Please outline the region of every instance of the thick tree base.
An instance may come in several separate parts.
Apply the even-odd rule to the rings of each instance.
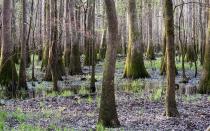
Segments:
[[[198,91],[200,94],[210,94],[210,79],[203,79],[205,80],[201,80]]]
[[[147,50],[146,56],[148,60],[156,60],[155,56],[154,49],[155,48],[151,47]]]
[[[0,84],[4,86],[8,86],[9,85],[15,81],[19,80],[18,79],[18,77],[15,65],[11,60],[8,60],[6,63],[2,62],[1,61],[0,72]]]
[[[0,70],[0,83],[1,85],[6,87],[5,96],[10,97],[8,98],[16,97],[17,93],[17,84],[18,76],[16,71],[15,64],[10,60],[9,59],[6,63],[2,61],[1,63]]]
[[[99,118],[98,123],[98,124],[104,126],[102,127],[111,128],[117,128],[121,126],[119,120],[118,119],[108,120],[103,120]]]
[[[150,76],[146,69],[145,68],[144,63],[139,63],[137,60],[136,62],[134,61],[132,62],[126,62],[125,68],[123,76],[123,78],[137,79],[142,78],[149,78]]]
[[[169,117],[179,117],[180,115],[177,109],[175,108],[171,109],[169,110],[171,111],[165,111],[163,115]]]
[[[69,67],[70,65],[70,54],[71,54],[70,50],[65,50],[64,55],[64,65],[65,67]]]

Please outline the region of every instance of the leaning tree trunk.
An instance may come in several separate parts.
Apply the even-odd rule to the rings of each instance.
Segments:
[[[12,58],[13,56],[13,47],[11,35],[11,19],[12,15],[11,8],[11,0],[4,0],[3,3],[3,22],[2,31],[3,29],[2,40],[1,56],[0,67],[0,84],[5,86],[7,87],[7,91],[13,91],[13,96],[16,92],[16,88],[17,74],[16,70],[15,65]],[[8,94],[6,95],[11,95],[11,92],[7,92]]]
[[[166,91],[165,108],[165,115],[170,117],[174,117],[178,115],[179,115],[179,113],[176,106],[175,93],[175,56],[174,39],[174,29],[173,12],[173,5],[172,0],[164,0],[164,11],[165,17],[164,22],[166,34],[166,43],[167,61],[167,86]]]
[[[106,127],[115,127],[120,126],[120,122],[119,122],[117,113],[116,108],[115,98],[114,81],[115,66],[116,62],[117,48],[119,43],[118,32],[118,24],[116,10],[114,0],[105,0],[106,9],[108,22],[109,40],[107,47],[107,49],[105,61],[103,76],[102,89],[101,100],[100,104],[99,117],[99,121],[98,119],[99,124],[101,124]]]
[[[142,43],[142,38],[141,34],[138,30],[138,24],[136,12],[136,5],[135,0],[129,0],[128,16],[129,18],[129,41],[128,50],[124,72],[124,77],[126,78],[130,78],[134,79],[141,78],[150,77],[147,71],[146,70],[144,65]]]
[[[209,9],[209,16],[208,27],[207,36],[206,43],[206,47],[204,61],[203,71],[202,76],[199,87],[199,92],[203,94],[207,93],[208,95],[210,92],[210,7]]]
[[[26,39],[27,34],[27,30],[26,26],[27,27],[25,24],[27,23],[27,15],[26,17],[27,12],[26,9],[27,11],[26,6],[26,0],[22,0],[23,10],[23,17],[22,17],[23,19],[22,24],[23,30],[21,46],[21,59],[19,73],[19,79],[18,83],[19,89],[23,89],[27,90],[26,75],[26,47],[27,37]]]

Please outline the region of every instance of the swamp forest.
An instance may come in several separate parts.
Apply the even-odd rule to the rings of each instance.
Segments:
[[[210,131],[210,0],[0,0],[0,126],[0,131],[141,131],[145,130],[152,131]]]

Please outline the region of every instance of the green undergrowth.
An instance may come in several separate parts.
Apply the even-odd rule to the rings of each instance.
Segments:
[[[201,94],[197,94],[195,95],[184,95],[182,99],[183,99],[184,102],[188,103],[195,102],[201,99],[202,95],[201,97]]]

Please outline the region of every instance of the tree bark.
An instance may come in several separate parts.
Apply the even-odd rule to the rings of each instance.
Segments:
[[[69,69],[69,73],[70,75],[74,75],[81,74],[82,72],[81,68],[80,55],[79,46],[81,35],[80,28],[81,30],[80,25],[80,7],[78,7],[75,11],[73,5],[74,5],[74,1],[72,0],[70,0],[70,13],[72,30],[71,43],[72,44],[71,47],[70,64]]]
[[[27,37],[27,27],[26,29],[27,25],[26,26],[27,22],[27,17],[26,0],[22,0],[23,15],[22,20],[23,18],[22,22],[23,32],[22,36],[21,49],[21,59],[20,66],[19,75],[19,79],[18,83],[19,89],[23,89],[27,90],[26,75],[26,46],[27,40],[26,35]]]
[[[105,61],[103,76],[102,88],[102,92],[100,105],[99,118],[98,122],[104,126],[107,127],[116,127],[120,126],[120,122],[119,122],[117,113],[116,108],[115,98],[114,81],[114,77],[116,60],[117,48],[119,44],[118,31],[118,24],[116,11],[115,4],[114,0],[105,0],[106,9],[108,22],[109,40],[107,47],[107,49]]]
[[[199,92],[202,94],[209,94],[210,92],[210,8],[207,10],[209,10],[208,15],[209,15],[208,20],[209,18],[208,24],[208,28],[206,36],[207,36],[206,43],[204,62],[202,76],[200,82],[199,88]]]
[[[146,54],[148,59],[151,60],[155,60],[155,56],[153,42],[153,34],[152,36],[153,29],[153,25],[152,27],[153,21],[152,23],[153,20],[152,13],[153,15],[152,10],[152,0],[148,0],[148,11],[149,9],[148,13],[148,17],[149,21],[148,24],[149,22],[148,27],[149,33],[148,34],[149,36],[148,41],[147,54]]]
[[[3,3],[3,22],[2,31],[3,29],[2,40],[1,56],[0,67],[0,84],[5,86],[7,87],[7,91],[13,91],[13,96],[16,92],[17,73],[16,70],[15,65],[12,58],[13,56],[13,47],[11,35],[11,23],[12,11],[11,4],[12,6],[11,0],[4,0]],[[9,96],[10,94],[11,96],[11,92],[7,92]]]
[[[175,58],[174,33],[174,28],[173,11],[173,5],[172,0],[164,0],[164,11],[165,17],[164,22],[166,34],[166,43],[167,61],[167,86],[166,90],[165,107],[165,115],[171,117],[175,117],[179,115],[176,105],[175,94]]]
[[[142,38],[141,34],[138,30],[138,24],[136,12],[136,1],[134,0],[129,0],[128,8],[128,12],[129,34],[129,41],[128,50],[124,72],[124,78],[131,78],[133,79],[150,77],[147,71],[146,70],[144,65],[142,43]]]

